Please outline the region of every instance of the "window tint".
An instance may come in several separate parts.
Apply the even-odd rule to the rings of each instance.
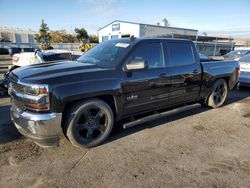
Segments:
[[[149,68],[155,68],[164,67],[162,53],[161,47],[161,43],[149,43],[147,44],[141,44],[138,46],[136,48],[132,53],[129,59],[129,63],[130,62],[134,60],[145,60],[148,64]]]
[[[168,41],[167,45],[169,52],[169,62],[168,66],[176,66],[187,65],[195,63],[192,50],[191,45],[187,43],[169,42]]]

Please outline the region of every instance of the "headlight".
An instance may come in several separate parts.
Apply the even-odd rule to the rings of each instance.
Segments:
[[[46,111],[50,110],[49,90],[49,89],[48,85],[42,84],[37,84],[31,85],[33,84],[17,83],[10,83],[9,88],[10,92],[8,92],[12,95],[13,92],[13,97],[17,100],[22,103],[23,107],[28,110],[35,111]]]
[[[48,86],[46,85],[25,85],[23,88],[23,90],[24,94],[36,96],[42,94],[48,94]]]
[[[50,109],[49,94],[48,85],[29,85],[24,87],[24,92],[26,96],[28,96],[29,100],[26,100],[24,103],[24,107],[25,105],[26,109],[36,111],[46,111]],[[32,96],[29,97],[29,95],[30,95]]]

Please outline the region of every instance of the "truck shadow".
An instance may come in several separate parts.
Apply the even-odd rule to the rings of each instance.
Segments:
[[[127,129],[123,129],[122,127],[122,123],[119,123],[114,127],[110,137],[109,138],[105,144],[130,135],[140,131],[142,131],[145,129],[150,129],[160,125],[175,121],[186,117],[191,116],[208,111],[209,109],[199,106],[185,111],[177,112],[173,114],[162,117],[154,120],[139,124],[133,127]]]
[[[241,88],[237,91],[232,91],[230,92],[227,100],[225,104],[225,105],[229,105],[230,104],[244,99],[245,98],[249,97],[250,95],[250,87],[239,87]]]
[[[209,110],[208,108],[196,106],[196,107],[188,110],[175,113],[155,120],[140,124],[134,127],[129,128],[124,130],[121,125],[123,124],[119,123],[114,127],[114,129],[109,138],[104,144],[115,141],[116,140],[130,135],[143,130],[146,129],[153,128],[162,124],[165,124],[171,122],[190,116],[205,112]],[[21,138],[22,136],[18,131],[10,119],[10,105],[6,105],[4,106],[0,106],[0,144],[4,144]],[[235,91],[231,92],[225,105],[228,105],[241,100],[250,96],[250,88],[242,88],[238,91]],[[0,96],[0,100],[5,98],[1,97]]]
[[[10,105],[2,105],[4,106],[0,106],[0,144],[4,144],[15,140],[21,138],[22,136],[18,131],[14,125],[11,121],[10,114]],[[0,97],[0,100],[3,100],[8,99],[8,96]]]
[[[136,126],[127,129],[123,129],[122,127],[122,123],[118,123],[114,128],[109,138],[104,144],[115,141],[116,140],[130,135],[143,130],[153,128],[157,126],[178,120],[186,117],[191,116],[205,112],[211,109],[205,107],[199,106],[197,106],[193,108],[188,110],[175,113],[155,120],[149,121],[145,123],[139,124]],[[226,104],[223,106],[226,106],[238,101],[242,100],[250,96],[250,88],[246,88],[242,87],[239,91],[231,91],[229,95]]]

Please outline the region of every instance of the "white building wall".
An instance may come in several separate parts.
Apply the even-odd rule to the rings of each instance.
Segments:
[[[122,38],[123,35],[134,35],[136,37],[140,37],[140,25],[138,24],[129,23],[119,22],[114,22],[99,30],[98,34],[99,36],[99,42],[102,42],[103,37],[107,36],[109,40],[113,37],[111,36],[118,36],[118,38]]]

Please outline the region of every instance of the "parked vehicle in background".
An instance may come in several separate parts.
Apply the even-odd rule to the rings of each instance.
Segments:
[[[93,45],[95,44],[89,43],[91,42],[87,39],[86,39],[82,41],[81,42],[79,48],[80,51],[82,52],[86,52],[95,46]]]
[[[22,52],[22,48],[13,47],[8,49],[10,57],[11,56],[12,56],[17,53],[21,53]]]
[[[245,55],[249,54],[250,52],[250,50],[234,50],[236,51],[232,51],[223,56],[225,60],[237,60],[237,61],[242,57]]]
[[[64,50],[48,50],[40,51],[38,50],[35,52],[17,53],[12,56],[12,60],[13,66],[18,67],[19,67],[36,64],[50,62],[68,60],[75,60],[83,54],[81,52],[77,52]]]
[[[240,61],[240,69],[241,69],[240,73],[240,77],[239,82],[240,82],[240,86],[250,86],[250,54],[248,54],[246,55],[241,58],[240,57],[239,63]]]
[[[214,59],[205,55],[200,52],[198,52],[199,58],[200,58],[200,62],[204,62],[213,61],[218,61],[218,59]]]
[[[12,62],[13,64],[14,65],[9,67],[9,71],[5,73],[4,78],[4,79],[1,84],[6,90],[8,86],[9,79],[8,77],[10,72],[19,67],[43,63],[63,61],[67,60],[72,61],[76,60],[81,54],[82,56],[82,52],[78,52],[62,50],[51,50],[41,51],[37,50],[36,52],[27,52],[14,54],[12,57]]]
[[[35,52],[37,50],[34,48],[22,48],[22,52]]]
[[[15,54],[23,52],[34,52],[35,50],[35,48],[24,48],[12,47],[10,48],[0,48],[0,55],[8,55],[13,56]]]
[[[0,55],[9,55],[9,53],[8,49],[4,48],[0,48]]]
[[[102,42],[81,56],[76,63],[63,62],[50,64],[46,63],[19,68],[10,73],[10,81],[9,92],[12,100],[11,117],[19,132],[32,139],[41,146],[46,147],[58,146],[61,129],[73,145],[79,147],[94,147],[104,142],[110,133],[117,121],[123,121],[123,127],[127,128],[150,119],[164,115],[164,111],[175,107],[199,102],[212,108],[217,108],[222,106],[226,100],[229,91],[237,85],[239,76],[239,61],[215,61],[200,62],[198,53],[192,41],[161,38],[137,38],[131,37]]]

